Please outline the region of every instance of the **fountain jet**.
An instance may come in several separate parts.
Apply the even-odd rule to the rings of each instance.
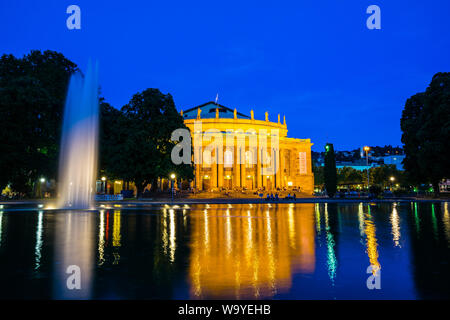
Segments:
[[[58,189],[59,197],[59,203],[58,207],[62,208],[85,209],[91,208],[93,199],[97,169],[98,143],[99,103],[98,94],[98,63],[93,66],[89,63],[85,77],[79,72],[72,75],[70,81],[65,105],[59,165],[59,185]]]

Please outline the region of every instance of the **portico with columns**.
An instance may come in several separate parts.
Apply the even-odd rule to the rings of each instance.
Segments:
[[[194,154],[193,158],[194,162],[195,176],[192,186],[199,191],[246,190],[259,190],[272,191],[288,189],[295,189],[308,194],[312,194],[314,183],[311,160],[311,139],[300,139],[287,137],[287,125],[284,116],[282,123],[279,114],[276,122],[271,122],[266,111],[265,120],[255,120],[253,110],[250,117],[237,111],[213,102],[209,102],[202,105],[181,112],[186,126],[191,130]]]

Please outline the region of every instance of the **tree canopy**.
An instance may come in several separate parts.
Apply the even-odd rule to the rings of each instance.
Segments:
[[[439,192],[438,184],[442,179],[450,177],[450,153],[449,149],[450,135],[450,73],[437,73],[433,77],[431,82],[425,92],[415,94],[407,100],[403,111],[401,120],[402,140],[405,152],[404,167],[410,180],[415,183],[431,183],[436,193]]]
[[[135,181],[139,196],[147,184],[151,184],[152,188],[156,187],[158,177],[168,177],[172,171],[180,178],[193,179],[193,170],[191,166],[183,164],[177,166],[171,162],[171,150],[176,143],[170,140],[171,135],[174,130],[180,128],[187,129],[181,116],[177,111],[171,94],[162,94],[158,89],[147,89],[134,95],[128,104],[119,111],[104,103],[101,105],[102,115],[102,127],[100,140],[101,144],[101,166],[110,176],[127,181]]]
[[[39,176],[44,176],[49,179],[56,178],[61,126],[65,96],[70,75],[78,69],[76,64],[72,62],[59,53],[51,51],[33,51],[21,58],[17,58],[12,55],[3,55],[0,59],[0,140],[2,144],[2,151],[0,155],[0,190],[9,184],[17,192],[28,193]]]

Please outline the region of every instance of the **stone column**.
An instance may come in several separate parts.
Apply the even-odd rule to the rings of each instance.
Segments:
[[[218,149],[217,147],[218,155],[218,163],[219,163],[217,167],[218,169],[218,188],[222,188],[224,185],[224,152],[223,147],[219,147]]]
[[[245,148],[241,148],[240,150],[241,168],[241,185],[242,187],[246,187],[246,161],[245,152]]]
[[[263,184],[262,185],[261,168],[261,148],[258,146],[256,149],[257,164],[256,165],[256,184],[257,188],[262,188]]]
[[[237,146],[237,142],[236,140],[236,145],[234,146],[234,150],[233,155],[234,153],[233,170],[233,187],[240,187],[240,173],[239,154],[239,150]]]
[[[195,163],[195,185],[197,189],[198,190],[202,190],[202,186],[201,171],[201,167],[200,163]],[[200,154],[200,158],[202,155],[201,151],[202,151],[201,147],[198,148]],[[199,159],[197,159],[198,162],[201,160]]]
[[[279,152],[280,162],[280,166],[279,171],[281,183],[280,186],[282,188],[286,186],[285,171],[284,173],[285,165],[285,158],[284,149],[280,149]]]
[[[216,148],[213,152],[214,156],[211,157],[211,170],[210,185],[211,189],[217,188],[217,176],[218,172],[217,167],[217,158],[218,158],[217,154],[217,150]]]
[[[276,186],[277,188],[281,188],[281,179],[282,177],[280,167],[280,151],[279,149],[275,149],[275,159],[276,161],[274,170],[276,170],[275,172],[276,182]],[[278,171],[277,169],[278,166]]]

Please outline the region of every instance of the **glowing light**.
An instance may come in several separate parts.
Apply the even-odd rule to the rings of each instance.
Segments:
[[[395,246],[400,246],[399,241],[401,236],[400,229],[400,221],[399,217],[396,206],[397,207],[396,203],[394,203],[390,220],[392,225],[392,231],[393,239]]]
[[[98,246],[99,260],[98,265],[102,265],[103,264],[105,260],[104,255],[104,248],[105,244],[104,235],[105,229],[104,224],[105,226],[104,215],[104,210],[100,210],[100,214],[99,233],[99,241]]]
[[[170,177],[173,181],[176,177],[176,176],[173,172],[170,176]]]
[[[40,265],[41,257],[41,250],[43,241],[42,240],[42,230],[43,214],[43,210],[39,211],[38,219],[38,223],[36,232],[36,236],[35,255],[35,270],[39,269]]]
[[[101,177],[102,182],[103,181],[106,181],[106,177],[102,176],[104,177]]]
[[[332,283],[333,287],[334,285],[334,281],[336,276],[337,266],[337,261],[335,251],[335,243],[333,235],[331,232],[329,225],[328,209],[328,205],[329,204],[325,203],[325,225],[326,229],[327,247],[327,260],[328,274]]]
[[[176,241],[175,218],[175,213],[173,209],[169,209],[169,243],[170,257],[170,261],[173,262],[175,261],[175,256],[176,244],[175,239]]]
[[[320,210],[319,203],[315,203],[315,207],[316,221],[316,230],[318,234],[319,236],[321,232],[321,225]]]
[[[43,183],[47,180],[43,177],[41,179],[40,177],[40,182]]]
[[[288,181],[288,186],[293,186],[293,182],[292,181]]]
[[[113,231],[113,246],[116,247],[120,247],[121,245],[121,212],[118,210],[114,210],[114,214]]]

